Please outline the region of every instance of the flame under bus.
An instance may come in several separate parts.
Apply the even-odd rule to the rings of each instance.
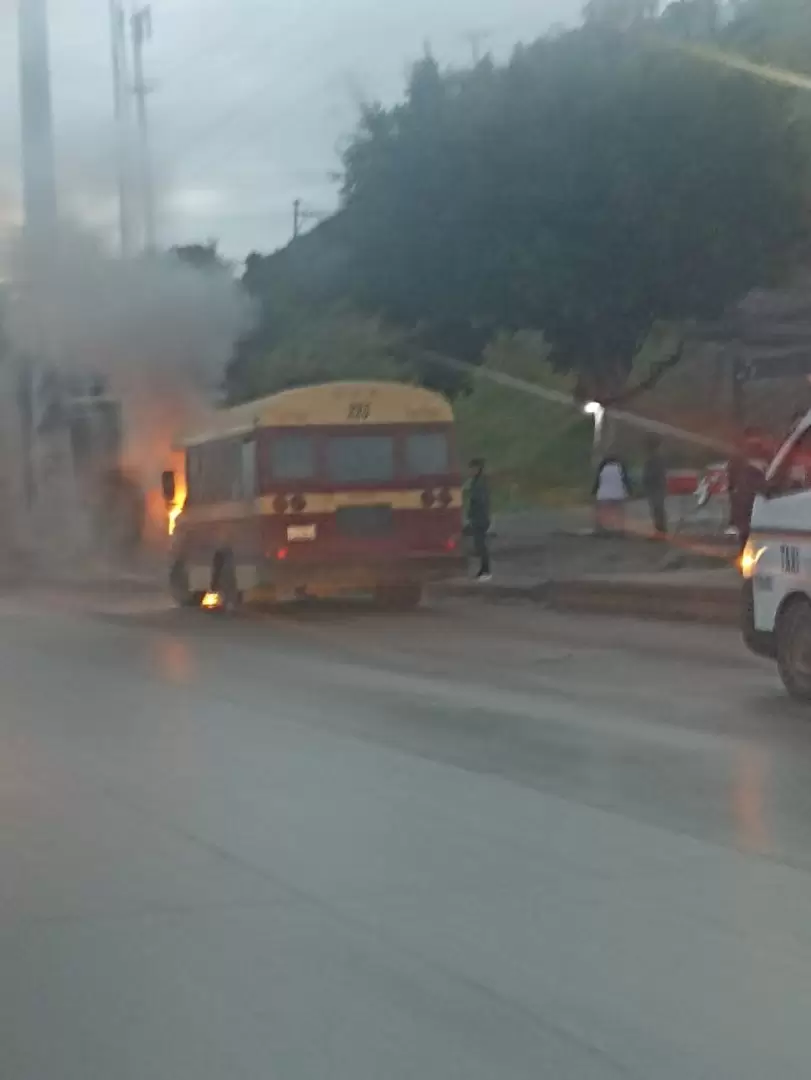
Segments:
[[[289,391],[217,414],[208,427],[185,438],[187,496],[184,508],[177,520],[173,549],[172,585],[178,599],[197,604],[225,594],[287,596],[302,592],[320,595],[351,590],[372,590],[405,606],[416,601],[424,582],[458,574],[464,561],[460,549],[462,493],[450,405],[443,397],[420,388],[390,383],[337,383]]]

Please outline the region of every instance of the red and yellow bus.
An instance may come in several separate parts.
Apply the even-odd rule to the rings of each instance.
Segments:
[[[217,413],[205,427],[184,437],[186,497],[174,531],[170,580],[173,594],[180,605],[232,606],[251,596],[327,595],[346,591],[371,590],[382,603],[403,609],[417,605],[425,582],[457,575],[465,564],[461,549],[462,486],[454,439],[452,409],[444,397],[421,388],[385,382],[343,382],[292,390]],[[177,500],[177,479],[170,473],[164,476],[164,493],[170,505]]]

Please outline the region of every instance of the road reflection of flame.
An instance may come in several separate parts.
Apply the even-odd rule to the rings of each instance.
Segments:
[[[766,855],[771,849],[772,843],[765,815],[765,794],[769,779],[769,764],[764,750],[753,747],[743,747],[736,752],[732,793],[732,806],[738,842],[741,848],[754,854]]]
[[[191,652],[187,644],[181,639],[166,635],[162,635],[156,642],[155,654],[160,671],[171,682],[183,685],[188,685],[193,681],[194,673],[194,663]]]

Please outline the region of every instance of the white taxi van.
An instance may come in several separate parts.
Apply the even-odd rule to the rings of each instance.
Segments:
[[[750,538],[741,556],[741,569],[744,580],[743,633],[746,644],[753,652],[776,660],[783,683],[792,697],[811,703],[811,410],[794,429],[767,469],[763,493],[756,498],[752,516]]]

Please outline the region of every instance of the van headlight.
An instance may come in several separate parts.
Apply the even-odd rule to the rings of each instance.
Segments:
[[[746,545],[739,559],[739,565],[741,573],[744,579],[749,580],[754,576],[756,568],[760,560],[766,551],[766,547],[755,548],[749,540]]]

